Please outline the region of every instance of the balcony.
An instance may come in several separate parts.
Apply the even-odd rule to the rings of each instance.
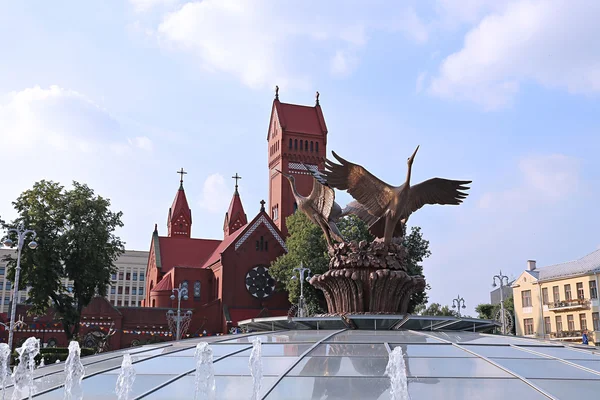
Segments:
[[[568,341],[574,340],[577,341],[581,341],[582,337],[583,331],[579,330],[575,330],[571,331],[550,332],[550,338],[553,339]],[[588,337],[591,342],[593,339],[593,331],[588,331]]]
[[[587,299],[573,299],[571,300],[567,300],[555,302],[548,303],[548,309],[551,311],[565,311],[581,309],[588,309],[591,302]]]

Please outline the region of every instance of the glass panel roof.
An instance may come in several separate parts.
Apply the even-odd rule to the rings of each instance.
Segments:
[[[412,400],[442,398],[446,400],[472,398],[503,399],[510,395],[528,399],[547,398],[535,386],[557,398],[575,398],[596,396],[600,388],[600,355],[576,349],[572,346],[507,336],[462,332],[391,330],[349,330],[329,331],[305,330],[296,331],[259,332],[251,334],[189,339],[167,344],[138,347],[82,358],[87,373],[82,383],[85,400],[115,398],[115,387],[124,353],[131,352],[137,376],[133,385],[134,397],[153,399],[193,399],[196,343],[209,341],[214,355],[214,368],[218,399],[246,398],[252,387],[249,359],[254,336],[262,339],[262,395],[270,399],[389,399],[390,380],[385,374],[389,358],[388,348],[402,347]],[[35,370],[36,398],[63,399],[64,362]],[[9,399],[13,390],[10,386],[5,392]]]

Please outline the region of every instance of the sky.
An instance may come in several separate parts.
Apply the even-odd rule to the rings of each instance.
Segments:
[[[118,232],[130,250],[148,250],[155,222],[161,234],[166,234],[166,216],[180,182],[176,171],[184,167],[186,193],[193,212],[193,237],[221,238],[223,219],[233,192],[233,174],[241,174],[240,191],[248,218],[254,218],[268,192],[266,133],[276,84],[283,102],[312,105],[317,89],[328,128],[328,150],[363,166],[388,183],[399,186],[405,179],[407,157],[420,145],[413,169],[413,183],[434,177],[473,180],[469,196],[461,206],[427,206],[411,216],[410,224],[421,226],[433,254],[423,264],[431,301],[449,305],[459,295],[465,299],[469,315],[478,303],[488,302],[493,275],[500,272],[516,278],[533,258],[541,266],[577,259],[600,248],[598,199],[600,192],[599,124],[600,60],[600,2],[578,0],[530,1],[476,0],[380,1],[181,0],[35,1],[22,2],[0,1],[0,148],[3,170],[0,192],[0,216],[7,221],[15,217],[11,202],[37,181],[45,178],[68,186],[74,181],[86,183],[99,194],[111,200],[113,210],[123,210],[124,227]],[[342,205],[351,200],[347,193],[337,192],[337,200]]]

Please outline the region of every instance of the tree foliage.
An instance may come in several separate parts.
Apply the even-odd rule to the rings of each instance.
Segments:
[[[478,317],[484,319],[494,319],[501,308],[500,304],[496,304],[482,303],[477,306],[474,310],[478,313]],[[504,300],[504,308],[509,312],[513,319],[515,318],[514,301],[513,295]],[[510,333],[516,334],[515,325],[514,322],[512,329]]]
[[[433,316],[452,316],[457,317],[458,313],[450,308],[448,305],[442,306],[438,303],[432,303],[427,307],[421,309],[420,315]]]
[[[110,200],[97,195],[87,185],[74,182],[72,190],[66,190],[58,183],[43,180],[34,184],[33,188],[22,193],[13,204],[19,216],[11,224],[25,223],[26,228],[36,230],[38,247],[34,252],[24,247],[21,260],[20,287],[30,287],[27,303],[31,305],[30,314],[44,315],[52,306],[69,340],[78,335],[82,308],[87,306],[95,295],[105,296],[110,283],[111,274],[116,272],[115,260],[124,252],[124,244],[114,232],[118,227],[122,227],[121,212],[111,212],[110,207]],[[14,258],[8,256],[9,267],[8,278],[13,282],[16,263]],[[72,291],[65,287],[65,281],[72,282]]]
[[[288,217],[286,221],[289,235],[286,241],[288,253],[280,257],[271,264],[270,273],[289,292],[289,299],[292,304],[297,304],[300,293],[300,287],[299,280],[291,280],[292,275],[297,274],[293,269],[299,267],[302,261],[305,267],[311,268],[312,274],[321,274],[327,271],[329,260],[327,252],[327,245],[322,230],[314,224],[302,213],[298,212]],[[406,235],[404,241],[408,254],[408,271],[410,275],[423,275],[422,261],[430,255],[429,242],[423,238],[420,227],[412,227],[410,234]],[[372,241],[374,238],[370,233],[366,224],[356,216],[351,215],[341,219],[338,223],[338,227],[344,238],[349,241],[354,240],[359,241],[363,240]],[[327,311],[324,297],[321,291],[304,282],[304,293],[305,301],[310,311],[315,313]],[[425,291],[413,293],[409,307],[409,312],[413,312],[417,305],[427,303],[427,296]]]

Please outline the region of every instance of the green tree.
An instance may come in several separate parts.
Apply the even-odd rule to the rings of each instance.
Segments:
[[[23,222],[25,226],[36,231],[38,247],[35,251],[24,251],[22,255],[20,287],[30,286],[27,303],[31,305],[30,313],[36,315],[44,315],[52,306],[69,340],[78,336],[82,309],[87,306],[95,295],[105,296],[109,286],[111,274],[116,272],[115,260],[124,252],[124,243],[114,233],[116,229],[123,226],[121,219],[122,213],[110,211],[110,200],[96,195],[87,185],[74,182],[72,190],[66,190],[58,183],[43,180],[34,184],[33,188],[22,193],[13,204],[18,214],[12,225]],[[9,269],[8,278],[14,282],[14,268],[17,261],[8,255]],[[65,280],[73,282],[72,290],[68,290],[63,284]]]
[[[289,235],[286,241],[288,253],[280,257],[271,264],[270,273],[289,292],[289,299],[292,304],[296,304],[300,293],[299,280],[290,280],[294,273],[293,269],[299,266],[302,260],[305,267],[310,267],[312,274],[321,274],[327,271],[329,260],[327,252],[327,245],[321,229],[310,221],[303,213],[295,213],[286,219]],[[405,236],[404,243],[408,251],[408,271],[410,275],[424,275],[421,262],[431,254],[429,250],[429,242],[423,239],[420,227],[412,227],[410,234]],[[364,240],[371,241],[375,238],[370,234],[365,223],[353,214],[341,219],[338,223],[338,227],[345,239],[359,241]],[[313,312],[326,312],[326,304],[322,292],[309,285],[304,285],[304,292],[305,300],[309,309]],[[414,308],[418,305],[427,303],[427,296],[425,291],[413,293],[409,307],[409,312],[414,312]]]
[[[501,308],[500,304],[495,304],[483,303],[478,305],[475,309],[478,313],[478,317],[484,319],[494,319]],[[512,295],[504,300],[504,305],[505,309],[509,312],[514,320],[515,315],[514,308],[514,299]],[[515,325],[514,322],[512,329],[510,333],[516,334]]]
[[[494,317],[494,312],[496,308],[496,306],[491,304],[483,303],[476,306],[475,310],[478,314],[478,318],[485,319],[493,319]]]
[[[432,303],[425,309],[421,313],[421,315],[434,316],[451,316],[458,317],[457,311],[452,310],[448,305],[442,306],[438,303]]]

